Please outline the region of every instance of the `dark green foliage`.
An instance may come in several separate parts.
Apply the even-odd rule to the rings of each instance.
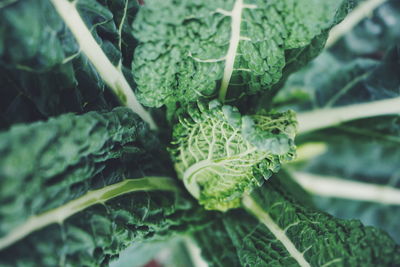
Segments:
[[[192,230],[207,222],[207,216],[201,212],[194,201],[190,201],[177,194],[165,192],[139,192],[118,197],[101,205],[96,205],[72,216],[61,225],[53,224],[44,229],[33,233],[27,238],[0,252],[0,266],[4,267],[47,266],[51,267],[56,266],[107,266],[111,260],[117,258],[119,253],[129,245],[146,240],[156,240],[168,237],[177,232]]]
[[[30,122],[68,112],[77,112],[81,113],[93,110],[110,110],[118,103],[108,90],[104,90],[105,85],[92,65],[81,52],[74,38],[54,9],[50,1],[23,0],[13,3],[0,8],[0,70],[0,129],[8,127],[14,123],[21,122]],[[130,33],[130,24],[136,12],[136,6],[135,1],[130,1],[121,34],[119,34],[119,28],[124,12],[124,1],[101,1],[101,4],[93,0],[80,0],[77,5],[78,9],[93,35],[113,64],[117,65],[121,59],[122,65],[130,68],[135,41]],[[121,47],[118,46],[121,37]]]
[[[304,164],[300,170],[321,175],[335,176],[343,179],[356,181],[369,184],[388,186],[394,189],[400,189],[400,170],[398,162],[400,155],[398,148],[400,144],[400,117],[385,117],[383,118],[368,119],[344,125],[337,129],[323,131],[307,137],[302,141],[306,142],[310,140],[324,142],[327,146],[327,151],[318,157]],[[383,203],[331,198],[315,196],[315,202],[319,208],[341,218],[359,218],[363,223],[385,229],[398,243],[400,239],[400,233],[398,225],[400,208],[395,205],[387,205]]]
[[[230,238],[228,233],[223,223],[223,218],[214,222],[209,226],[205,228],[201,231],[194,233],[195,240],[202,249],[202,256],[207,262],[210,267],[240,266],[240,259],[237,253],[237,248]],[[241,217],[239,221],[243,221],[243,219],[248,219],[249,214],[244,214],[245,217]],[[229,212],[230,215],[233,212]]]
[[[281,229],[285,231],[285,235],[295,245],[296,249],[304,255],[304,259],[312,266],[321,266],[328,263],[332,266],[395,266],[400,265],[400,247],[393,242],[388,235],[381,231],[371,227],[365,227],[359,221],[338,219],[300,203],[291,193],[284,181],[278,177],[268,180],[266,185],[251,195],[263,209]],[[295,260],[280,241],[272,233],[267,227],[252,216],[242,210],[233,210],[224,215],[219,221],[194,235],[202,247],[206,247],[203,254],[211,266],[299,266]]]
[[[26,221],[29,217],[60,206],[69,201],[77,198],[90,190],[95,190],[128,179],[140,178],[152,175],[174,175],[168,167],[169,163],[161,146],[142,121],[127,108],[118,108],[108,113],[100,113],[92,112],[78,116],[71,114],[63,115],[45,122],[39,122],[29,125],[14,126],[7,132],[0,135],[0,149],[2,156],[0,160],[1,208],[1,237],[9,233],[12,229]],[[0,266],[104,266],[122,250],[132,243],[171,235],[176,232],[186,231],[207,222],[207,217],[189,197],[181,193],[141,192],[128,194],[89,208],[68,218],[62,225],[51,225],[32,234],[0,252]],[[25,192],[18,195],[14,192]],[[21,162],[28,163],[21,166]]]
[[[310,266],[400,266],[400,249],[389,236],[378,229],[362,225],[359,221],[338,219],[317,209],[348,219],[359,218],[366,224],[382,227],[399,241],[398,207],[379,204],[310,196],[282,171],[265,181],[295,155],[295,113],[287,108],[309,111],[399,97],[400,50],[398,46],[385,52],[399,40],[399,3],[395,0],[389,0],[328,51],[301,71],[289,77],[322,51],[330,29],[344,18],[353,5],[353,0],[147,0],[139,7],[136,0],[78,0],[73,2],[90,32],[105,56],[99,63],[111,61],[114,72],[99,74],[93,64],[97,58],[86,57],[95,45],[80,48],[71,32],[82,25],[65,24],[58,12],[68,21],[68,16],[54,7],[51,0],[0,1],[0,154],[0,267],[69,266],[108,266],[128,246],[168,239],[175,233],[193,233],[211,266],[297,266],[300,254]],[[299,171],[400,188],[400,171],[398,166],[400,134],[399,116],[386,116],[355,121],[297,137],[296,146],[318,141],[328,148],[320,157],[288,167],[289,171]],[[121,72],[128,83],[125,89],[133,88],[142,104],[157,109],[158,136],[128,108],[114,108],[127,98],[115,76]],[[206,109],[194,112],[192,106],[206,101],[214,111]],[[246,195],[265,183],[252,194],[256,209],[250,209]],[[173,164],[165,150],[173,138]],[[204,205],[228,212],[205,212],[197,203]],[[284,232],[278,239],[271,230],[274,224]],[[130,194],[114,186],[130,184]],[[218,96],[229,105],[216,105],[213,100]],[[223,77],[229,70],[228,61],[232,63],[232,78]],[[242,15],[228,13],[236,7],[241,7]],[[221,97],[224,81],[228,91],[226,97]],[[118,96],[112,94],[103,80],[107,81]],[[294,244],[295,251],[287,249],[288,241]],[[149,187],[141,188],[139,180]],[[237,44],[236,51],[227,52]],[[248,210],[236,208],[243,204]],[[45,214],[60,215],[49,218]],[[131,96],[130,107],[135,107]],[[185,120],[189,114],[194,120]],[[268,214],[273,223],[265,219]]]
[[[8,131],[0,134],[0,222],[0,235],[3,235],[30,216],[58,206],[71,199],[75,198],[91,188],[93,182],[91,178],[101,173],[111,159],[121,158],[125,153],[128,144],[133,143],[131,150],[135,158],[140,158],[144,153],[146,138],[152,141],[145,124],[127,108],[118,108],[108,113],[91,112],[80,116],[68,114],[53,118],[46,122],[39,122],[28,125],[18,125],[13,127]],[[145,169],[145,165],[137,165],[138,170]]]
[[[322,49],[327,30],[340,21],[349,9],[349,1],[325,1],[305,0],[301,2],[285,0],[261,1],[243,1],[242,16],[238,18],[224,14],[224,10],[228,12],[241,5],[241,1],[187,1],[181,1],[179,4],[173,1],[148,1],[139,12],[133,26],[135,36],[139,41],[139,45],[135,52],[133,71],[138,87],[139,98],[144,105],[154,107],[165,105],[173,110],[203,97],[215,98],[222,81],[225,66],[231,58],[234,62],[232,77],[229,82],[228,100],[269,90],[282,79],[282,71],[286,74],[297,65],[305,64],[304,59],[309,59]],[[239,42],[237,50],[228,55],[229,47],[235,42],[230,33],[234,19],[238,19],[241,26],[239,35],[245,38]],[[314,51],[307,48],[312,42],[317,44]],[[293,67],[284,69],[289,60]],[[307,55],[301,56],[304,51]]]
[[[396,46],[388,51],[384,58],[380,61],[365,58],[361,58],[348,62],[344,62],[336,58],[334,54],[326,52],[321,55],[304,69],[290,77],[282,91],[280,92],[275,100],[276,105],[285,108],[289,107],[298,110],[308,110],[353,104],[396,97],[400,96],[398,89],[400,85],[400,79],[398,73],[400,69],[400,46]],[[325,74],[321,75],[321,71]]]
[[[387,99],[400,96],[398,89],[400,85],[399,74],[400,66],[399,45],[389,50],[381,60],[365,58],[360,58],[350,61],[339,59],[343,54],[338,52],[324,53],[303,70],[293,75],[275,100],[277,105],[285,108],[289,107],[301,110],[309,110],[333,106],[362,103],[376,100]],[[400,171],[398,161],[400,155],[398,149],[400,142],[400,123],[399,116],[385,116],[356,121],[298,138],[297,145],[309,142],[323,142],[327,147],[327,152],[299,167],[299,170],[320,175],[331,176],[370,184],[385,185],[394,188],[400,188]],[[315,202],[320,209],[342,218],[358,218],[365,224],[379,227],[388,231],[396,241],[400,241],[398,206],[370,202],[315,196]]]

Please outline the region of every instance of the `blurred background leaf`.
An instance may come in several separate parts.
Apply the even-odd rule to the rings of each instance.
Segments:
[[[300,111],[318,110],[329,107],[334,107],[392,98],[400,96],[400,1],[392,0],[384,3],[333,46],[314,60],[304,69],[290,77],[274,102],[276,108],[284,110],[290,108]],[[299,136],[296,141],[300,149],[305,145],[320,142],[325,148],[310,160],[301,159],[295,164],[288,167],[293,173],[299,172],[320,175],[327,178],[331,176],[349,181],[353,181],[400,190],[400,115],[394,115],[357,120],[342,125]],[[372,225],[385,230],[398,242],[400,242],[400,205],[389,205],[371,197],[371,201],[354,200],[351,195],[346,198],[320,196],[314,195],[315,204],[321,209],[341,218],[351,219],[357,218],[367,225]],[[336,190],[340,190],[339,184]]]

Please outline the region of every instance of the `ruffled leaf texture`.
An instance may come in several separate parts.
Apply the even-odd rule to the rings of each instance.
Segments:
[[[208,108],[201,104],[190,112],[191,118],[182,120],[174,129],[173,146],[171,151],[175,164],[175,169],[189,191],[207,209],[215,209],[224,211],[230,208],[239,206],[241,197],[244,192],[249,192],[255,187],[259,186],[275,172],[279,170],[282,163],[293,159],[295,155],[294,139],[296,128],[295,114],[290,111],[283,113],[269,113],[262,115],[242,116],[236,108],[227,105],[223,106],[216,101],[212,101]]]
[[[400,262],[400,247],[384,232],[376,228],[365,226],[356,220],[345,220],[335,218],[308,205],[308,198],[302,190],[287,177],[280,174],[267,182],[262,188],[255,190],[251,197],[257,204],[262,211],[263,217],[268,216],[269,220],[260,220],[241,209],[231,210],[210,226],[205,228],[194,235],[202,250],[202,254],[210,266],[215,267],[231,266],[235,267],[254,266],[260,267],[269,266],[311,266],[315,267],[324,266],[398,266]],[[289,242],[293,245],[291,252],[287,248]],[[281,231],[279,235],[274,234],[277,230]],[[295,258],[303,258],[301,262]]]
[[[117,108],[110,112],[90,112],[83,115],[65,114],[47,121],[13,126],[9,131],[0,133],[0,240],[2,245],[3,239],[31,218],[56,209],[62,210],[68,203],[94,190],[101,189],[125,180],[156,176],[173,176],[173,171],[165,166],[170,166],[167,154],[163,152],[162,146],[144,123],[129,108]],[[23,238],[0,250],[0,266],[107,266],[112,259],[118,257],[118,253],[134,242],[140,242],[144,240],[159,239],[177,232],[188,230],[208,221],[196,202],[180,191],[178,186],[177,191],[160,193],[151,191],[129,193],[115,197],[91,206],[58,223],[53,223],[31,233]]]
[[[215,97],[220,87],[229,86],[228,100],[269,90],[282,79],[282,74],[286,65],[295,61],[297,66],[303,64],[322,49],[329,29],[341,20],[351,6],[350,1],[324,0],[274,0],[270,1],[254,0],[215,0],[201,1],[187,0],[178,2],[171,0],[153,0],[147,2],[139,11],[133,25],[133,33],[139,43],[135,53],[132,69],[138,88],[138,96],[142,104],[151,107],[159,107],[163,105],[175,109],[197,100],[202,97]],[[303,57],[302,52],[313,54]],[[314,49],[306,49],[311,44]]]

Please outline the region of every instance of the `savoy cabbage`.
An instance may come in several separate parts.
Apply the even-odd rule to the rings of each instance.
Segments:
[[[400,145],[400,4],[395,0],[148,0],[6,0],[0,2],[0,266],[141,266],[151,259],[160,260],[159,252],[163,249],[164,266],[396,266],[400,266],[400,171],[399,167]],[[169,261],[164,253],[175,255]],[[202,258],[195,250],[200,247]]]

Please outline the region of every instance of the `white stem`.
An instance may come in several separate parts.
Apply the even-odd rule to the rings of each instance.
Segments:
[[[189,237],[185,237],[184,242],[185,245],[189,253],[189,255],[191,259],[194,266],[195,267],[208,267],[208,265],[202,257],[201,254],[201,250],[194,242],[192,238],[188,236]]]
[[[56,223],[62,224],[65,219],[76,213],[96,204],[101,204],[113,198],[129,193],[139,191],[153,191],[157,190],[172,191],[177,191],[178,187],[173,179],[165,177],[144,177],[146,178],[128,179],[123,181],[97,190],[91,191],[80,197],[52,210],[28,218],[26,222],[18,226],[5,236],[0,237],[0,250],[1,250],[9,246],[33,232],[51,224]]]
[[[224,103],[227,91],[233,71],[235,59],[236,58],[237,50],[240,40],[240,32],[242,16],[242,12],[244,8],[243,0],[236,0],[233,9],[230,13],[231,19],[231,33],[230,42],[227,54],[225,57],[225,66],[224,73],[219,92],[219,100]]]
[[[87,57],[96,69],[104,81],[115,93],[123,104],[130,108],[141,117],[144,121],[148,123],[152,129],[156,129],[156,125],[149,113],[141,106],[133,92],[133,91],[123,74],[121,70],[112,64],[94,38],[82,19],[76,7],[76,1],[70,2],[67,0],[50,0],[59,14],[74,36],[79,45],[81,50]]]
[[[355,26],[368,16],[377,8],[381,5],[388,0],[368,0],[363,2],[357,7],[339,24],[334,27],[331,31],[328,39],[326,45],[326,49],[333,45],[347,33],[351,31]]]
[[[351,181],[346,180],[342,178],[331,176],[315,175],[315,174],[300,172],[293,172],[292,177],[303,187],[308,191],[313,194],[322,196],[348,199],[364,201],[373,202],[389,205],[400,205],[400,189],[393,188],[393,187],[367,183]]]
[[[298,133],[305,133],[307,132],[325,128],[335,126],[345,122],[357,119],[394,114],[400,114],[400,97],[390,99],[375,101],[366,103],[350,105],[342,107],[323,109],[300,113],[297,116],[299,126]]]
[[[326,143],[320,142],[310,142],[297,146],[296,153],[297,154],[296,158],[289,163],[288,164],[303,162],[309,161],[323,154],[328,151],[328,146]]]
[[[199,199],[200,195],[200,191],[201,191],[199,186],[197,183],[196,179],[193,179],[193,176],[200,171],[205,168],[206,168],[216,164],[210,160],[206,159],[198,162],[192,165],[184,171],[183,178],[182,178],[186,189],[191,193],[191,195],[197,199]]]
[[[291,257],[293,257],[301,267],[310,267],[311,265],[304,259],[304,254],[297,249],[293,243],[288,237],[286,233],[285,229],[280,228],[264,209],[249,195],[245,195],[242,200],[243,206],[263,223],[282,244],[286,249]]]

